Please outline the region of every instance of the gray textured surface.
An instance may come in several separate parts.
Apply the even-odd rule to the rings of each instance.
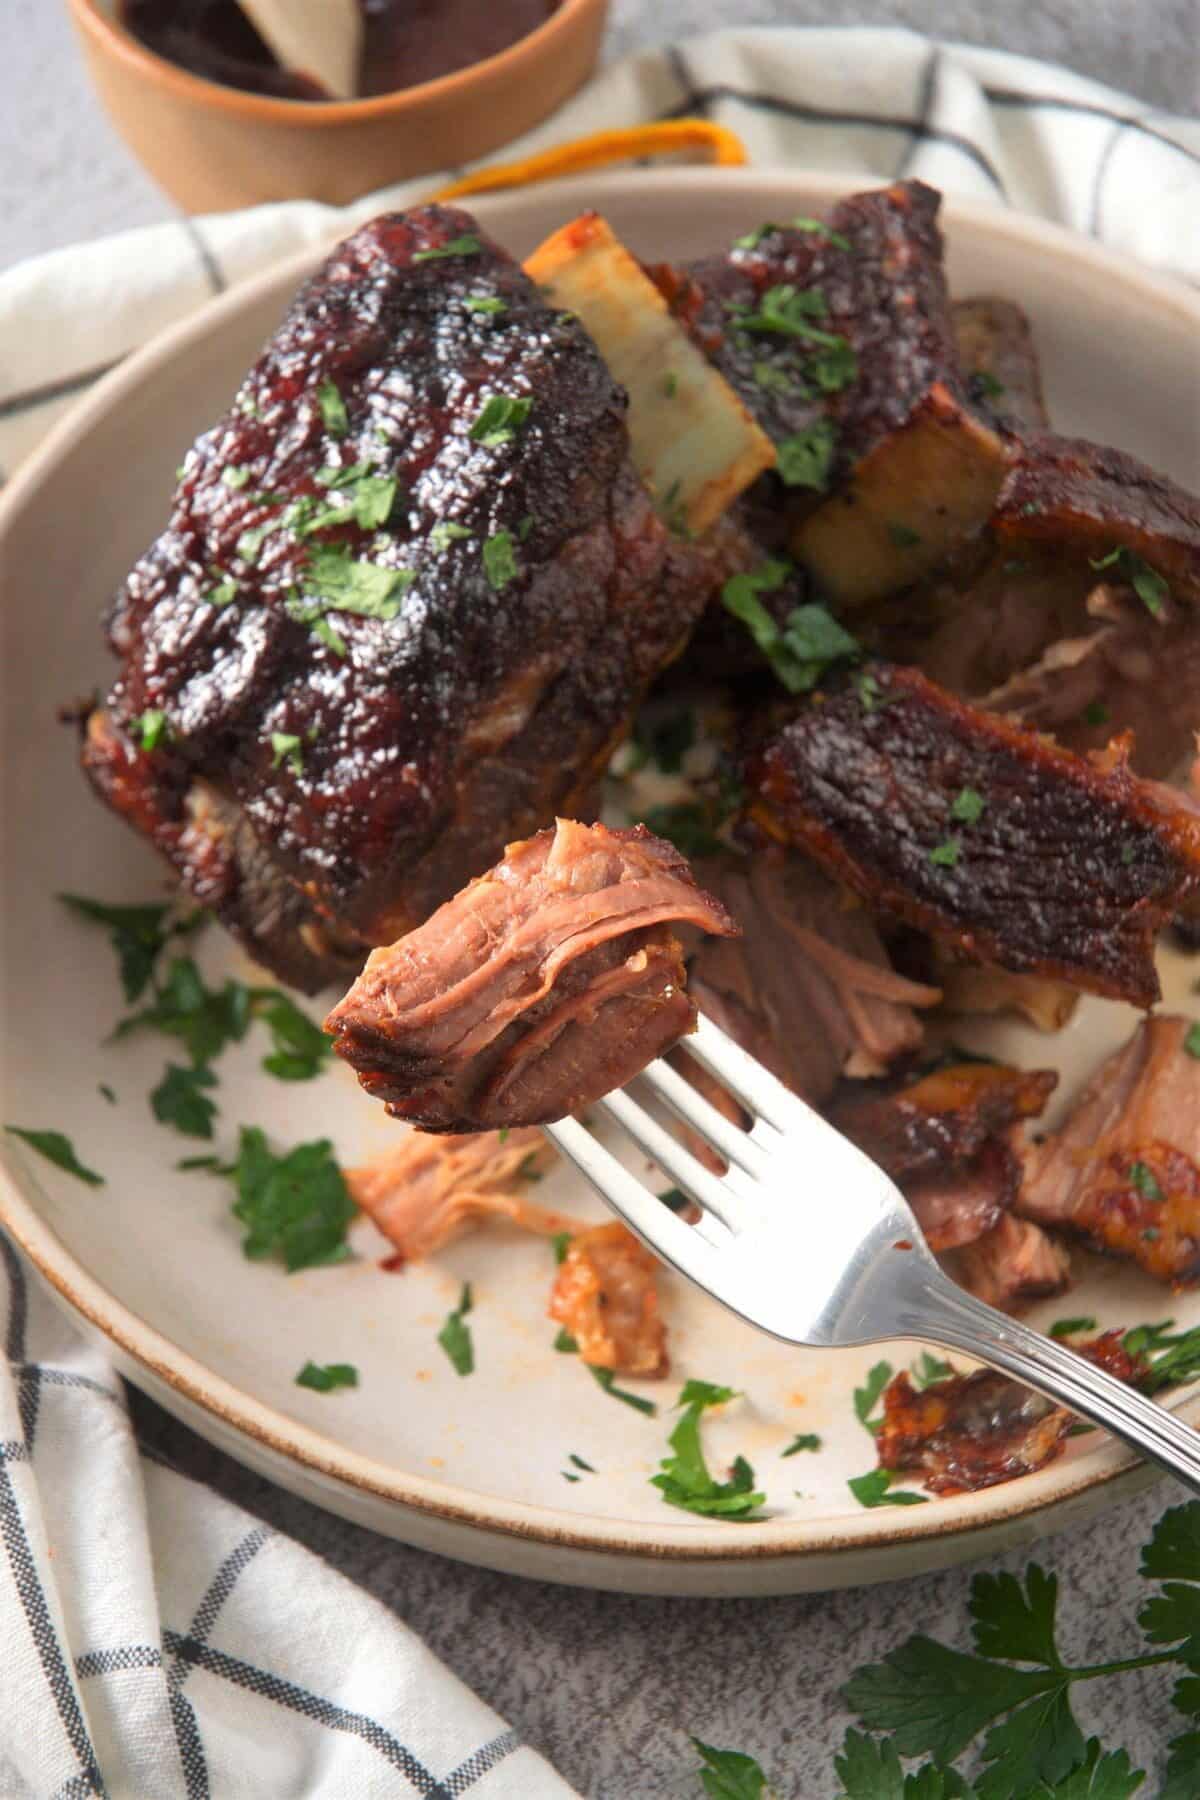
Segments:
[[[664,1601],[574,1593],[456,1566],[336,1521],[232,1463],[145,1400],[136,1401],[143,1438],[179,1465],[298,1539],[387,1603],[592,1800],[680,1800],[699,1794],[687,1731],[759,1754],[788,1800],[833,1800],[832,1754],[847,1721],[835,1696],[846,1675],[917,1628],[965,1644],[968,1570],[850,1593],[756,1602]],[[731,23],[892,23],[1058,60],[1170,110],[1192,111],[1197,91],[1197,11],[1191,0],[1060,0],[1032,7],[973,0],[877,0],[831,16],[816,0],[615,0],[611,54]],[[0,262],[165,215],[166,205],[117,143],[86,86],[62,8],[51,0],[4,0],[5,50],[0,85]],[[1130,1653],[1136,1642],[1137,1550],[1154,1517],[1181,1492],[1166,1485],[1044,1545],[1039,1553],[1063,1581],[1066,1649],[1079,1660]],[[1151,1671],[1088,1687],[1078,1702],[1082,1721],[1152,1769],[1175,1725],[1168,1704],[1169,1680]],[[994,1565],[1020,1570],[1026,1556],[1017,1553]]]

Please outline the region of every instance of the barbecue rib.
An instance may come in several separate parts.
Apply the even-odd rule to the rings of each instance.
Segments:
[[[747,769],[754,818],[769,834],[806,850],[871,905],[952,944],[965,953],[1012,970],[1057,976],[1087,990],[1150,1007],[1159,995],[1152,940],[1200,879],[1200,817],[1168,793],[1131,775],[1121,743],[1097,760],[1084,759],[949,696],[915,670],[874,663],[868,671],[787,712],[751,753]]]
[[[387,1102],[389,1111],[428,1130],[452,1132],[545,1123],[579,1110],[627,1080],[694,1026],[695,1010],[685,990],[681,947],[669,928],[674,921],[724,935],[738,930],[719,903],[697,887],[678,852],[640,827],[623,831],[559,820],[555,829],[510,847],[502,862],[436,911],[425,924],[389,948],[373,951],[355,985],[325,1021],[338,1053],[353,1065],[366,1092]]]
[[[130,575],[109,617],[109,641],[122,666],[106,706],[88,721],[82,761],[98,792],[169,857],[187,885],[270,967],[308,989],[359,966],[366,948],[409,929],[517,838],[583,801],[650,680],[681,647],[706,599],[705,550],[669,533],[629,459],[625,398],[580,323],[548,307],[522,270],[462,212],[428,207],[375,220],[337,248],[299,295],[225,416],[187,455],[167,528]]]

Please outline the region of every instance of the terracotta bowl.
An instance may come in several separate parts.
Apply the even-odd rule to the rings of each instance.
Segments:
[[[308,198],[339,204],[393,182],[470,162],[515,139],[545,118],[585,81],[596,61],[608,0],[562,0],[545,23],[506,50],[447,77],[370,99],[316,104],[266,97],[202,80],[144,48],[117,20],[117,0],[68,0],[92,78],[117,129],[154,179],[188,212],[218,211],[283,199]]]

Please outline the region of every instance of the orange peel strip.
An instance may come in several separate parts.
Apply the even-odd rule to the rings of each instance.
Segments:
[[[564,177],[640,157],[682,152],[699,152],[703,161],[722,166],[744,165],[748,159],[742,140],[728,128],[700,119],[683,119],[623,129],[595,132],[540,153],[508,163],[491,165],[442,188],[431,197],[440,202]]]

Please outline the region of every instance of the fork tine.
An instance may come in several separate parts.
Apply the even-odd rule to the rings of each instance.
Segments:
[[[802,1102],[777,1079],[704,1014],[698,1014],[695,1032],[681,1040],[681,1046],[715,1076],[749,1112],[760,1117],[781,1132],[786,1131]]]
[[[726,1116],[682,1076],[661,1058],[644,1068],[640,1077],[674,1113],[703,1138],[729,1162],[754,1175],[762,1174],[766,1165],[766,1154],[761,1144]]]
[[[663,1126],[623,1090],[614,1090],[598,1103],[600,1108],[608,1113],[682,1191],[736,1233],[746,1221],[746,1213],[726,1179],[715,1176]]]
[[[569,1118],[541,1128],[647,1247],[702,1287],[712,1288],[718,1251],[699,1231],[672,1212],[577,1121]]]

